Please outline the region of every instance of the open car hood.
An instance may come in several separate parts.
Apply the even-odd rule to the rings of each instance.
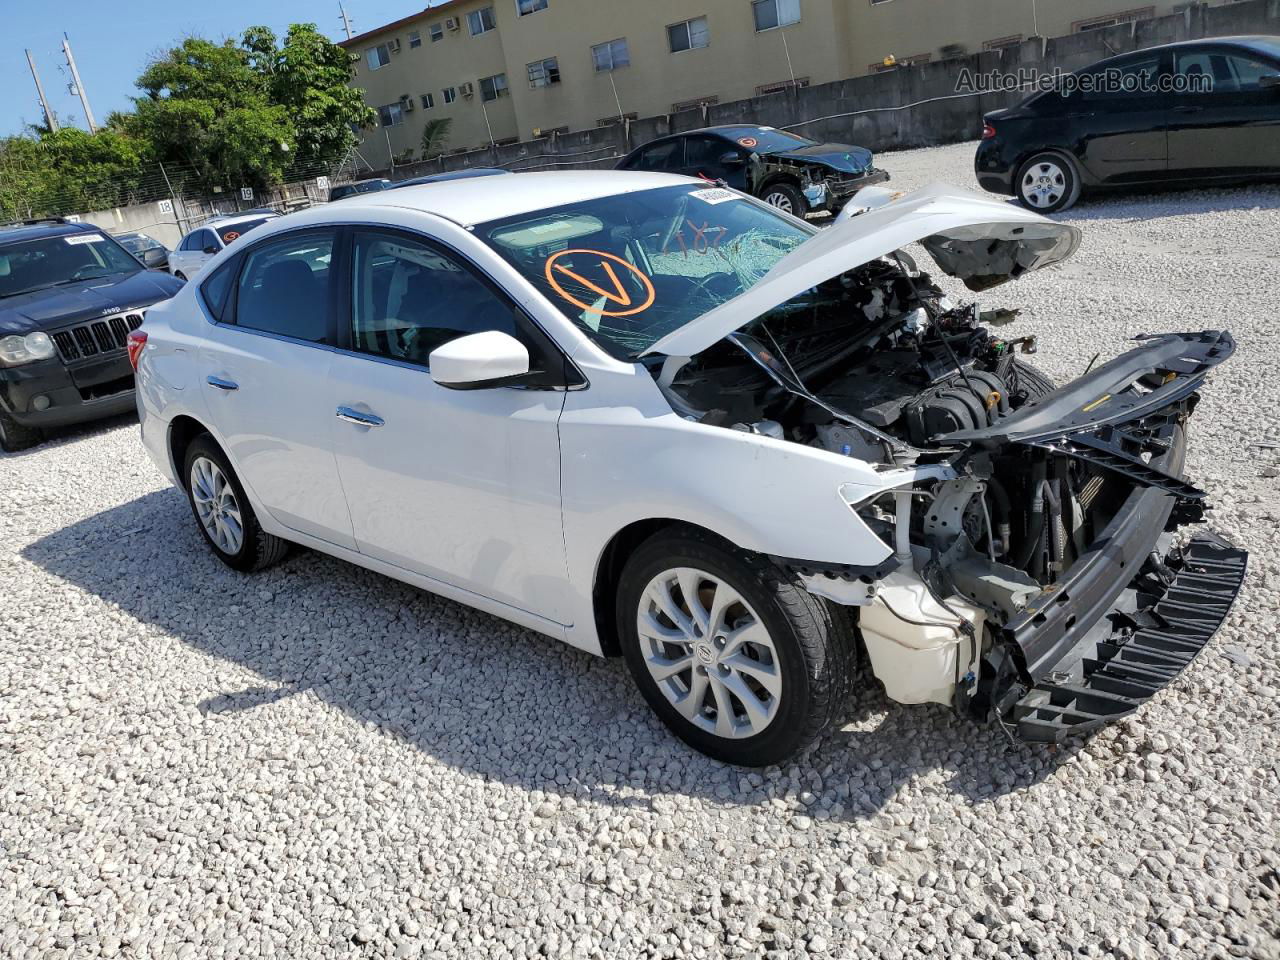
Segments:
[[[850,217],[842,217],[785,256],[752,287],[655,342],[644,354],[659,353],[676,357],[692,357],[768,311],[816,285],[915,242],[921,242],[942,271],[965,282],[970,289],[983,290],[1041,268],[1061,263],[1075,252],[1081,239],[1079,230],[1017,206],[939,184],[897,197],[873,186],[852,197],[849,206],[862,212]],[[866,193],[871,202],[860,203]]]

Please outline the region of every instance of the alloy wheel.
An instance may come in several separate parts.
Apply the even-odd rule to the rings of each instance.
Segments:
[[[693,568],[682,567],[664,571],[653,578],[642,593],[637,616],[637,631],[645,664],[660,692],[686,720],[708,733],[727,739],[740,739],[760,734],[777,716],[782,689],[781,665],[775,645],[764,623],[736,589],[716,576]]]
[[[233,487],[219,465],[208,457],[198,457],[192,462],[190,481],[191,494],[200,523],[218,549],[230,555],[239,554],[244,542],[243,523],[240,506]]]
[[[766,203],[787,213],[794,213],[794,208],[790,198],[784,193],[780,191],[770,193],[764,198]]]
[[[1048,208],[1054,206],[1066,195],[1069,188],[1067,175],[1061,166],[1051,161],[1041,161],[1028,168],[1023,177],[1020,187],[1022,196],[1033,208]]]

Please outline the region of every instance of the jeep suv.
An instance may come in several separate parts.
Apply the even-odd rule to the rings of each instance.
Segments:
[[[0,227],[0,449],[15,451],[38,443],[41,429],[115,415],[135,409],[133,372],[126,354],[126,336],[142,323],[143,309],[176,293],[183,283],[166,274],[146,270],[138,260],[107,234],[91,225],[52,219]]]

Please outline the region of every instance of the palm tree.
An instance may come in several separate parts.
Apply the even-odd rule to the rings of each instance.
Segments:
[[[436,118],[428,121],[424,126],[421,141],[422,160],[430,159],[442,153],[448,140],[452,122],[452,118]]]

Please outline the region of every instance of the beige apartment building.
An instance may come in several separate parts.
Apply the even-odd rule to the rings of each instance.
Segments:
[[[573,131],[617,121],[620,115],[644,117],[779,91],[790,84],[817,84],[885,69],[886,57],[899,65],[1012,44],[1032,35],[1055,36],[1171,12],[1176,0],[1156,0],[1144,7],[1127,6],[1125,0],[764,0],[449,0],[359,35],[343,43],[357,61],[354,81],[380,116],[380,128],[366,132],[362,153],[376,166],[411,149],[417,159],[424,123],[435,118],[452,118],[446,152],[526,139],[553,131]]]

